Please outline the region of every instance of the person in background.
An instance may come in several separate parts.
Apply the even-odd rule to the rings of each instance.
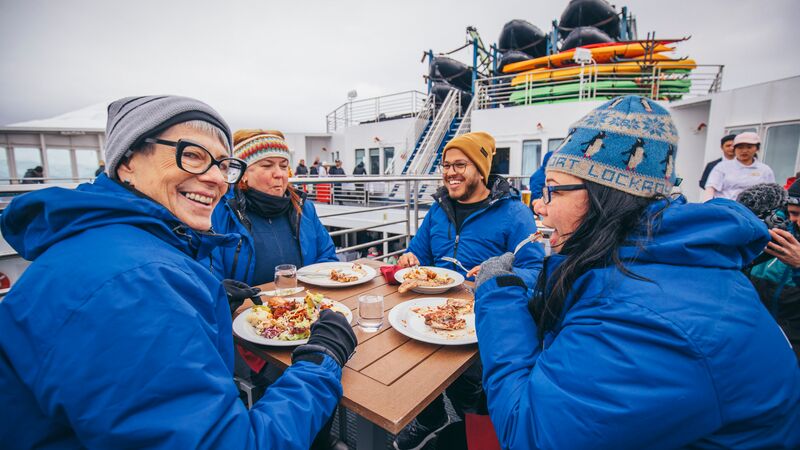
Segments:
[[[704,191],[706,188],[706,183],[709,176],[714,167],[724,159],[725,161],[733,160],[735,157],[734,144],[735,134],[730,134],[723,137],[720,142],[720,148],[723,156],[715,160],[711,161],[706,165],[700,180],[699,185]]]
[[[23,184],[42,184],[43,180],[42,179],[44,175],[42,166],[36,166],[36,167],[28,169],[26,171],[21,182]]]
[[[355,183],[355,190],[356,196],[360,199],[364,199],[358,201],[363,201],[363,203],[366,203],[366,187],[365,183]],[[359,161],[353,171],[353,176],[362,176],[367,174],[363,161]]]
[[[312,164],[309,174],[312,176],[317,176],[319,175],[319,171],[320,163],[318,156]]]
[[[330,176],[346,176],[346,173],[342,166],[342,161],[337,159],[335,162],[335,167],[330,168],[329,173]],[[334,197],[336,200],[337,204],[342,204],[342,193],[343,195],[342,187],[342,183],[334,183],[333,187],[334,189]]]
[[[443,261],[440,257],[447,256],[455,258],[468,268],[476,267],[490,257],[513,251],[517,245],[537,231],[533,216],[529,208],[521,202],[519,194],[503,177],[489,174],[492,158],[495,153],[495,139],[486,132],[472,132],[454,138],[444,147],[441,168],[444,185],[433,196],[435,201],[409,246],[408,251],[400,257],[397,263],[401,268],[416,265],[445,267],[466,274],[463,270],[451,263]],[[449,423],[443,396],[439,396],[396,437],[395,446],[401,450],[421,447]],[[465,412],[481,412],[485,410],[480,365],[475,364],[449,386],[446,392],[458,416],[463,419]],[[533,283],[540,269],[543,257],[542,247],[536,244],[523,246],[518,254],[517,266]]]
[[[295,171],[295,175],[298,176],[307,175],[309,174],[309,170],[307,166],[305,165],[305,161],[304,159],[300,159]]]
[[[707,180],[705,198],[723,198],[735,200],[739,193],[751,186],[762,183],[775,183],[774,173],[771,168],[756,159],[756,155],[760,147],[760,137],[754,132],[745,132],[735,136],[733,143],[735,155],[735,159],[721,162],[714,167]]]
[[[324,177],[329,175],[330,163],[326,162],[322,162],[318,167],[319,175],[320,177]]]
[[[545,175],[545,168],[553,152],[552,150],[544,155],[541,165],[531,176],[529,182],[529,189],[531,192],[531,209],[534,200],[542,197],[542,188],[544,187]]]
[[[368,249],[367,257],[370,258],[376,258],[380,256],[380,251],[379,253],[378,248],[373,246]]]
[[[312,328],[310,340],[293,351],[293,363],[260,401],[247,411],[233,381],[233,336],[229,306],[223,286],[199,260],[216,246],[236,244],[236,237],[211,233],[211,212],[230,184],[238,181],[245,163],[230,157],[230,129],[216,111],[198,100],[174,96],[126,97],[109,105],[105,150],[107,173],[74,189],[48,188],[16,197],[1,215],[2,236],[31,264],[0,304],[0,402],[0,441],[5,449],[58,448],[240,449],[249,448],[305,449],[332,414],[342,395],[341,370],[357,343],[344,316],[324,311]]]
[[[320,221],[312,202],[306,200],[306,194],[289,185],[288,176],[290,153],[282,133],[274,130],[246,129],[237,131],[234,135],[234,155],[248,163],[247,170],[236,187],[229,192],[215,210],[212,218],[215,231],[219,233],[237,233],[242,236],[235,247],[219,247],[212,252],[212,267],[219,279],[231,279],[251,285],[257,285],[274,281],[274,267],[281,264],[294,264],[297,268],[316,263],[338,261],[332,239]]]
[[[360,161],[356,166],[353,171],[353,175],[366,175],[367,173],[366,169],[363,161]]]
[[[577,122],[573,140],[552,156],[548,164],[545,196],[534,204],[545,225],[555,229],[550,239],[554,253],[547,258],[533,291],[512,271],[513,253],[494,258],[483,264],[476,283],[475,318],[489,412],[502,448],[612,449],[683,448],[800,448],[800,368],[785,337],[763,306],[742,270],[764,247],[770,239],[767,227],[742,205],[722,198],[703,203],[687,203],[683,196],[669,197],[676,178],[670,164],[679,143],[669,112],[654,101],[634,95],[608,101]],[[601,132],[604,140],[599,149],[590,142]],[[631,126],[642,121],[656,125],[652,127]]]
[[[105,163],[102,159],[99,163],[99,167],[96,169],[95,173],[95,177],[97,177],[101,174],[105,172]]]
[[[329,175],[344,176],[346,175],[346,173],[342,166],[342,161],[337,159],[335,162],[335,167],[330,168],[329,173]]]
[[[768,225],[771,239],[761,256],[755,259],[746,271],[762,302],[781,327],[791,343],[796,355],[800,360],[800,241],[800,182],[795,182],[787,192],[778,184],[760,184],[747,189],[738,195],[737,201],[743,204]]]

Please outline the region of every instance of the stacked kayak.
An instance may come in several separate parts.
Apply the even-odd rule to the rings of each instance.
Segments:
[[[555,100],[568,101],[580,100],[577,96],[583,88],[584,95],[593,91],[593,98],[608,96],[610,97],[622,95],[627,91],[638,94],[650,89],[651,94],[655,83],[648,79],[635,79],[633,80],[608,80],[583,83],[582,88],[580,82],[574,82],[538,87],[522,90],[517,90],[510,95],[509,102],[516,104],[524,104],[551,102]],[[658,93],[659,99],[670,100],[677,98],[690,91],[691,82],[687,79],[658,81]]]
[[[527,104],[577,101],[590,98],[595,100],[629,94],[643,95],[660,100],[678,100],[692,88],[689,73],[697,67],[695,60],[671,57],[674,40],[651,41],[601,42],[580,47],[591,52],[594,63],[581,66],[574,61],[576,48],[545,56],[509,63],[503,67],[504,74],[515,74],[508,85],[508,104]]]

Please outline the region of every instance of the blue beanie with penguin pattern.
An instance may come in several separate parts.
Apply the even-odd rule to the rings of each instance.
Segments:
[[[674,186],[681,183],[674,173],[678,139],[677,130],[668,111],[652,100],[639,96],[631,95],[610,100],[592,111],[572,126],[568,135],[549,160],[546,170],[563,172],[641,197],[668,196]]]

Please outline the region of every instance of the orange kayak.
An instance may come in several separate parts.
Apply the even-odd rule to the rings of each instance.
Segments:
[[[575,49],[568,51],[510,64],[503,68],[503,73],[510,73],[524,71],[544,67],[560,67],[570,63],[574,59]],[[646,55],[647,51],[642,43],[637,43],[633,44],[626,44],[612,45],[588,49],[591,53],[596,63],[601,64],[609,62],[615,57],[626,58],[632,58]],[[673,48],[662,44],[658,44],[652,50],[653,54],[674,50]]]
[[[589,76],[595,74],[634,73],[641,72],[651,66],[655,66],[662,70],[692,70],[696,68],[696,64],[694,60],[690,59],[684,60],[657,60],[646,63],[635,61],[584,67],[584,75]],[[537,82],[549,80],[560,80],[567,79],[579,76],[581,72],[581,67],[571,67],[559,69],[536,69],[524,72],[514,77],[511,82],[512,87],[529,82]]]

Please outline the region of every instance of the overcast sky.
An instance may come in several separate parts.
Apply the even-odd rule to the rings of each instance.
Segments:
[[[134,0],[0,0],[0,125],[49,117],[123,96],[170,93],[200,98],[220,111],[233,128],[255,127],[297,131],[325,131],[325,115],[345,101],[348,90],[356,89],[361,98],[407,90],[426,90],[422,77],[428,67],[420,62],[423,51],[446,52],[465,43],[465,26],[475,25],[487,45],[496,42],[503,24],[512,19],[525,19],[547,31],[569,1],[565,0],[351,1]],[[702,64],[725,64],[723,89],[727,89],[800,74],[800,0],[633,0],[613,2],[618,6],[627,5],[637,18],[640,39],[653,30],[662,38],[692,35],[692,39],[679,45],[679,56],[690,56]],[[470,53],[461,51],[455,57],[471,64]]]

